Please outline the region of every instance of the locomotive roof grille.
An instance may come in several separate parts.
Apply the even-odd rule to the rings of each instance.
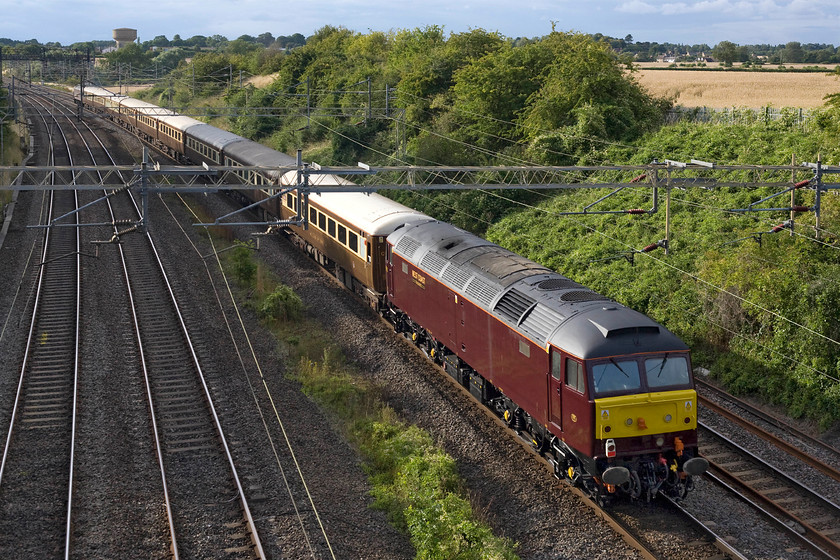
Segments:
[[[564,302],[569,302],[576,303],[594,301],[610,301],[609,297],[602,295],[590,290],[574,290],[562,294],[559,299]]]
[[[505,293],[495,306],[495,312],[515,325],[518,325],[521,317],[535,302],[534,299],[514,288]]]
[[[537,304],[527,313],[520,326],[525,332],[535,337],[541,344],[545,344],[548,337],[555,328],[564,320],[563,316],[549,308],[541,304]]]
[[[536,286],[536,288],[543,291],[549,291],[565,289],[581,289],[585,286],[566,278],[550,278],[539,282]]]
[[[467,286],[465,290],[466,295],[471,297],[480,303],[484,304],[489,309],[493,301],[499,293],[499,291],[477,277],[473,277]]]
[[[440,278],[459,290],[463,290],[471,275],[462,270],[451,262],[443,271]]]
[[[421,247],[421,243],[414,239],[408,236],[403,236],[397,244],[395,249],[400,253],[401,253],[407,258],[412,258],[417,250]]]
[[[420,263],[420,267],[436,275],[439,275],[448,262],[437,253],[429,251],[423,258]]]
[[[635,327],[626,327],[613,329],[606,332],[605,337],[609,338],[627,334],[657,334],[661,331],[658,326],[639,326]]]

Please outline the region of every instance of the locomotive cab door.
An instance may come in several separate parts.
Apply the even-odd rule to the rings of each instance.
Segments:
[[[563,429],[562,416],[563,382],[563,373],[562,369],[563,363],[563,358],[560,352],[552,347],[551,356],[551,370],[549,378],[549,397],[550,421],[562,430]]]

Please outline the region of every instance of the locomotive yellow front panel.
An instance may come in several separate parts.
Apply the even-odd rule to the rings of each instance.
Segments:
[[[696,392],[694,389],[628,395],[604,398],[595,400],[595,439],[634,437],[697,429],[697,403]]]

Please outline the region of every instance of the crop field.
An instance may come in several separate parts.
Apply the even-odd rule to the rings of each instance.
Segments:
[[[827,94],[840,92],[840,76],[826,72],[795,73],[730,71],[674,70],[659,70],[643,69],[635,73],[639,82],[652,94],[674,99],[677,104],[687,107],[729,108],[736,107],[759,108],[769,106],[777,108],[790,107],[807,109],[821,107]]]

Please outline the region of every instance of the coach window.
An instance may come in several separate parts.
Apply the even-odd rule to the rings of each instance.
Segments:
[[[566,358],[565,362],[566,368],[566,385],[580,393],[585,393],[585,378],[582,365],[571,358]]]
[[[328,222],[328,235],[331,237],[335,238],[336,236],[336,223],[333,219],[329,219]]]
[[[309,223],[314,226],[317,222],[317,211],[315,208],[311,207],[309,209]]]
[[[319,211],[318,218],[318,226],[322,231],[326,231],[326,215],[320,212]]]
[[[292,208],[293,206],[292,197],[291,193],[287,193],[286,198],[286,204],[285,204],[288,208]]]
[[[338,227],[338,240],[342,245],[346,245],[347,243],[347,232],[345,227],[339,224]]]
[[[358,252],[358,235],[353,232],[348,232],[348,246],[352,252]]]

